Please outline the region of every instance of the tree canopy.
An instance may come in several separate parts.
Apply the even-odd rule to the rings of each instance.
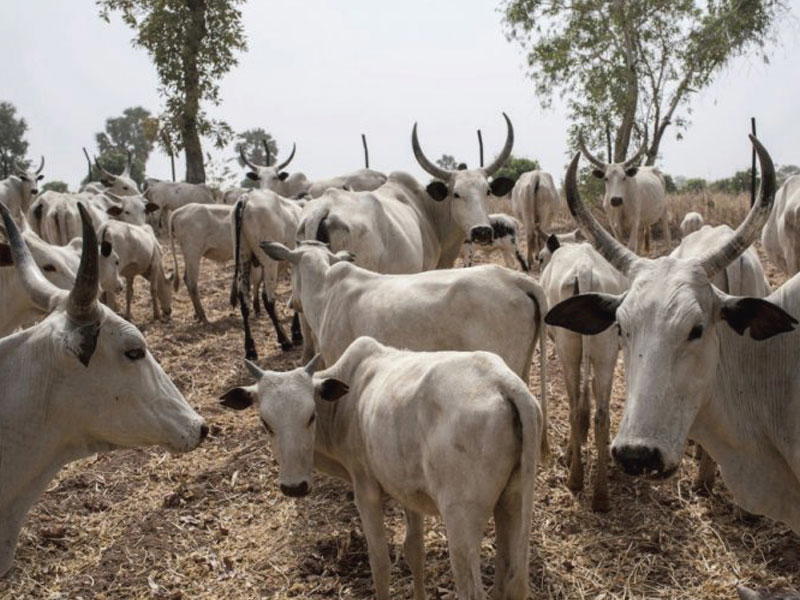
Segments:
[[[517,157],[512,154],[508,159],[502,168],[497,171],[494,176],[495,178],[502,177],[507,177],[516,182],[520,175],[526,172],[540,168],[539,162],[535,159],[531,159],[522,157]]]
[[[28,143],[25,139],[25,134],[28,128],[26,121],[21,117],[17,117],[15,106],[9,102],[0,102],[0,174],[4,178],[13,173],[13,167],[16,162],[27,164],[26,155],[28,148]]]

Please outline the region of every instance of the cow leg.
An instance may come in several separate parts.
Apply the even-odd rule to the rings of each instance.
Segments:
[[[126,278],[126,308],[124,318],[129,321],[131,320],[131,305],[134,291],[133,282],[133,277]]]
[[[651,246],[651,227],[646,225],[643,229],[644,247],[645,254],[649,254]]]
[[[389,588],[390,560],[385,530],[382,503],[382,490],[375,480],[363,480],[357,477],[354,483],[355,501],[362,522],[362,526],[367,543],[370,567],[371,569],[376,598],[380,600],[389,600]]]
[[[258,356],[252,335],[250,323],[250,308],[248,305],[250,298],[250,281],[252,261],[249,257],[248,259],[242,261],[240,272],[239,293],[238,295],[243,324],[245,339],[244,343],[245,347],[245,355],[248,360],[257,360]]]
[[[527,490],[518,470],[510,479],[508,484],[501,495],[494,509],[496,532],[496,549],[494,586],[491,597],[496,600],[525,600],[528,595],[528,579],[529,535],[531,523],[531,512],[532,490]]]
[[[296,310],[293,315],[291,326],[291,332],[292,342],[295,344],[301,344],[304,340],[300,323],[299,313]]]
[[[671,235],[670,222],[669,211],[665,209],[665,213],[661,221],[667,246],[667,253],[671,252],[672,240]]]
[[[611,509],[608,491],[608,478],[610,423],[609,405],[613,381],[614,369],[617,355],[614,351],[613,356],[599,360],[594,365],[594,371],[593,390],[596,403],[594,417],[594,425],[596,464],[593,486],[592,509],[597,512],[606,512]]]
[[[153,310],[153,317],[154,321],[158,321],[161,316],[157,291],[157,282],[155,276],[153,276],[150,281],[150,291]]]
[[[481,519],[477,513],[475,504],[466,502],[461,497],[446,505],[442,511],[442,516],[446,530],[451,566],[455,583],[456,595],[460,600],[481,600],[485,599],[480,570],[480,546],[483,535],[483,529],[486,519]]]
[[[263,277],[254,276],[252,284],[252,304],[255,318],[256,317],[260,316],[261,308],[259,293],[260,291],[262,296],[264,295],[263,282]],[[259,269],[255,269],[254,275],[260,271]],[[266,308],[266,299],[264,302],[264,308]]]
[[[696,454],[699,460],[699,467],[697,477],[694,484],[695,490],[702,494],[710,494],[713,490],[716,474],[716,464],[712,457],[698,444]]]
[[[556,346],[561,364],[569,401],[570,413],[570,430],[568,446],[566,456],[569,472],[567,487],[574,492],[583,490],[584,476],[582,457],[582,445],[586,438],[590,419],[588,399],[582,399],[581,388],[581,337],[574,334],[558,332],[556,336]]]
[[[278,342],[283,351],[290,351],[294,346],[287,336],[281,325],[275,309],[274,288],[277,282],[277,263],[271,260],[271,264],[267,267],[262,267],[262,298],[267,313],[272,323],[275,330]],[[268,272],[268,269],[276,273]]]
[[[422,514],[405,508],[406,524],[406,534],[404,544],[404,553],[406,561],[412,573],[413,585],[413,594],[414,600],[424,600],[425,596],[424,575],[424,559],[425,559],[423,538],[424,532],[424,518]]]
[[[199,270],[200,259],[192,260],[187,257],[185,263],[184,281],[194,308],[195,315],[195,319],[204,323],[209,323],[201,302],[198,290]]]
[[[464,257],[464,267],[471,267],[473,263],[474,257],[474,245],[470,242],[464,242],[464,249],[463,253]]]
[[[535,234],[533,230],[533,225],[529,226],[531,227],[526,227],[526,232],[527,262],[529,266],[533,265],[534,252],[533,249],[535,243],[534,238]]]

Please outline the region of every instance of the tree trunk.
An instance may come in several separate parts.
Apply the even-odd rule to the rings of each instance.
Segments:
[[[635,123],[637,109],[638,105],[639,85],[638,75],[636,69],[634,32],[630,30],[630,23],[624,11],[624,2],[618,0],[615,4],[616,10],[616,19],[623,35],[624,52],[626,67],[626,92],[625,105],[622,112],[622,119],[615,136],[614,153],[614,162],[622,162],[626,159],[632,131]]]
[[[198,130],[197,119],[199,113],[200,91],[198,61],[202,40],[206,34],[205,20],[206,6],[205,0],[185,0],[190,13],[190,21],[187,25],[183,51],[184,89],[184,106],[180,125],[185,157],[186,169],[186,181],[192,183],[205,183],[205,174],[202,147]]]

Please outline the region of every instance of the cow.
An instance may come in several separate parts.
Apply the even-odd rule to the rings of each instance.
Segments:
[[[707,248],[703,257],[679,258],[668,256],[655,259],[641,258],[607,233],[581,202],[576,181],[579,153],[574,157],[567,173],[567,199],[572,214],[605,258],[631,281],[629,289],[624,295],[580,294],[552,307],[546,322],[586,335],[598,334],[616,323],[623,346],[627,379],[627,397],[620,428],[612,444],[612,456],[627,474],[662,479],[676,473],[689,436],[700,444],[719,465],[721,476],[737,504],[747,511],[783,521],[800,534],[800,465],[797,440],[800,427],[798,384],[800,334],[794,314],[800,314],[800,276],[794,277],[766,298],[727,295],[711,284],[714,277],[742,254],[755,241],[772,208],[775,196],[775,169],[768,152],[755,136],[751,136],[761,165],[762,181],[757,200],[732,237]]]
[[[567,487],[576,492],[583,489],[584,477],[582,446],[587,440],[590,425],[591,407],[590,385],[595,399],[594,428],[596,460],[592,500],[592,510],[604,513],[610,509],[607,478],[610,419],[609,407],[615,367],[619,350],[619,341],[615,331],[608,331],[593,337],[580,335],[562,328],[551,328],[550,332],[561,365],[570,406],[570,430],[567,457],[569,472]],[[548,258],[540,279],[549,306],[553,306],[566,299],[582,293],[621,294],[627,287],[627,280],[608,263],[589,243],[583,242],[562,244],[557,236],[551,234],[546,243]]]
[[[522,174],[517,180],[511,193],[512,207],[515,215],[524,224],[527,250],[527,261],[529,265],[533,264],[534,257],[538,254],[551,231],[553,220],[557,213],[559,205],[559,196],[552,177],[549,173],[541,170],[534,170]]]
[[[10,251],[20,280],[32,303],[50,315],[37,325],[0,339],[0,371],[3,383],[0,389],[0,566],[0,577],[10,570],[18,537],[27,512],[63,465],[100,451],[161,444],[174,452],[192,451],[209,434],[206,423],[192,408],[152,356],[140,331],[98,303],[98,262],[97,239],[86,210],[82,208],[82,254],[74,286],[66,292],[45,279],[35,263],[7,208],[0,202],[0,212],[8,234]]]
[[[130,320],[134,280],[137,275],[149,280],[154,320],[161,319],[162,311],[165,321],[171,317],[172,282],[165,275],[162,264],[162,253],[160,245],[152,230],[148,227],[140,227],[117,221],[108,221],[99,230],[101,287],[106,294],[107,303],[112,310],[116,310],[116,294],[122,290],[121,276],[125,279],[126,298],[125,319]],[[171,276],[177,277],[177,272]]]
[[[248,159],[245,154],[243,148],[240,148],[240,158],[243,164],[251,169],[246,175],[249,179],[258,183],[261,190],[271,191],[285,198],[293,198],[307,193],[312,184],[303,172],[298,172],[290,174],[284,170],[292,161],[296,152],[296,144],[293,144],[292,150],[288,158],[280,164],[274,165],[260,165]]]
[[[231,225],[235,266],[230,299],[231,306],[239,305],[243,321],[246,357],[253,360],[257,359],[257,353],[250,325],[250,316],[251,272],[254,267],[261,267],[264,306],[275,330],[278,343],[283,351],[289,351],[294,345],[303,342],[298,314],[294,315],[291,328],[292,339],[288,338],[280,323],[275,308],[275,291],[279,275],[279,265],[260,249],[259,242],[263,240],[278,240],[290,246],[294,245],[301,209],[300,205],[269,190],[254,190],[236,203],[231,218]]]
[[[45,162],[42,155],[39,167],[34,171],[15,163],[15,174],[0,181],[0,202],[7,206],[17,223],[21,225],[21,218],[26,215],[33,200],[38,193],[38,182],[44,178],[42,172]]]
[[[671,248],[671,232],[669,226],[669,213],[666,201],[665,181],[662,173],[655,167],[646,166],[640,167],[634,166],[646,150],[644,143],[633,157],[619,163],[606,163],[598,159],[587,150],[581,134],[579,137],[579,146],[584,155],[595,167],[591,174],[605,182],[605,191],[603,199],[603,207],[614,235],[618,239],[622,241],[625,233],[629,232],[628,248],[635,252],[639,251],[642,236],[644,240],[644,252],[650,252],[650,227],[660,221],[668,248]]]
[[[189,203],[208,204],[217,204],[218,195],[215,189],[205,184],[196,184],[192,183],[161,181],[150,177],[146,181],[146,187],[143,194],[147,201],[152,203],[160,209],[159,222],[161,231],[168,223],[170,213]]]
[[[493,240],[487,251],[499,250],[502,254],[506,267],[514,269],[518,263],[522,271],[529,272],[529,265],[521,255],[517,242],[519,234],[520,224],[515,218],[502,212],[488,215],[493,232]],[[465,268],[472,266],[474,257],[474,243],[465,241],[462,256]]]
[[[96,157],[94,161],[96,167],[100,174],[100,181],[105,188],[105,191],[109,191],[119,196],[135,195],[139,193],[139,189],[138,184],[131,178],[132,158],[132,153],[127,151],[128,159],[125,167],[122,173],[118,175],[111,173],[104,168]]]
[[[387,345],[421,351],[445,350],[486,351],[498,353],[523,381],[529,381],[531,363],[536,343],[540,343],[540,400],[546,417],[546,361],[542,320],[547,305],[542,287],[525,274],[495,265],[483,265],[465,269],[450,269],[400,275],[389,275],[376,273],[352,264],[353,256],[346,250],[334,254],[325,244],[314,241],[299,242],[295,249],[267,240],[259,245],[271,259],[290,262],[292,269],[292,307],[304,315],[308,333],[304,331],[304,338],[311,337],[327,365],[333,364],[353,340],[362,335],[368,335]]]
[[[761,234],[761,241],[768,258],[788,275],[792,276],[800,270],[800,175],[793,175],[787,179],[778,191],[775,202],[775,206]]]
[[[319,180],[314,181],[305,193],[301,193],[300,198],[305,197],[316,198],[322,196],[326,190],[331,188],[351,191],[355,192],[364,191],[372,191],[380,187],[387,181],[387,177],[384,173],[368,168],[363,168],[347,174],[327,179]]]
[[[699,212],[691,211],[686,213],[680,225],[680,229],[682,238],[687,236],[703,227],[704,223],[704,218]]]
[[[358,337],[329,369],[317,372],[318,359],[289,372],[264,371],[252,362],[246,363],[257,383],[230,390],[222,396],[222,405],[241,410],[257,403],[261,420],[269,435],[279,467],[280,490],[287,496],[307,496],[314,466],[351,483],[366,539],[376,598],[388,600],[391,565],[383,519],[383,495],[389,494],[404,507],[406,518],[405,558],[412,572],[414,599],[424,599],[424,514],[441,515],[445,527],[456,591],[459,598],[484,598],[480,564],[481,543],[486,522],[493,512],[497,530],[494,597],[521,600],[528,598],[529,542],[533,496],[543,422],[541,409],[523,381],[496,355],[488,352],[414,352],[390,348],[369,337]]]

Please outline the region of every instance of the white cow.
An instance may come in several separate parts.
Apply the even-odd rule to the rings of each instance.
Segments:
[[[638,167],[634,166],[645,151],[644,144],[634,156],[621,163],[606,163],[598,159],[588,151],[581,136],[579,136],[579,145],[584,155],[595,167],[592,172],[594,176],[605,181],[605,192],[603,200],[603,208],[609,220],[612,232],[621,241],[629,231],[628,248],[635,252],[639,250],[641,242],[640,235],[644,240],[644,250],[649,253],[650,245],[650,227],[660,221],[668,248],[671,247],[671,232],[669,226],[669,213],[666,201],[666,190],[663,174],[655,167]]]
[[[553,307],[546,322],[588,335],[597,334],[617,322],[623,346],[628,384],[624,414],[611,450],[614,458],[628,474],[661,478],[668,477],[678,469],[688,438],[698,441],[719,465],[721,476],[738,504],[746,510],[782,521],[800,534],[800,374],[800,333],[795,328],[800,310],[800,276],[796,276],[765,299],[725,294],[710,283],[714,277],[753,244],[771,209],[775,194],[775,171],[767,150],[751,135],[761,163],[762,183],[757,202],[731,239],[706,249],[704,257],[643,259],[619,243],[600,226],[578,198],[576,177],[579,155],[574,158],[567,174],[567,198],[573,215],[607,260],[630,279],[630,289],[622,296],[591,294],[575,296]]]
[[[542,248],[552,228],[552,222],[557,213],[560,201],[558,193],[551,174],[541,170],[534,170],[522,174],[517,180],[511,194],[512,207],[515,214],[525,227],[528,265],[531,265],[534,258]]]
[[[109,191],[118,196],[137,195],[139,192],[138,184],[131,178],[132,154],[128,150],[128,160],[122,173],[118,175],[113,174],[103,168],[99,160],[95,157],[95,165],[100,173],[100,181],[105,188],[105,191]]]
[[[122,288],[120,277],[125,278],[126,300],[125,319],[130,320],[134,280],[137,275],[149,280],[154,319],[159,320],[163,311],[164,318],[169,319],[171,315],[172,284],[163,271],[161,246],[150,227],[141,227],[117,221],[109,221],[102,226],[98,232],[101,241],[100,254],[101,287],[105,291],[108,305],[116,311],[116,295]],[[177,277],[177,272],[171,276]]]
[[[457,596],[463,598],[484,598],[480,561],[482,533],[492,512],[496,520],[497,539],[494,598],[522,600],[528,597],[529,539],[534,488],[543,422],[541,410],[525,384],[494,354],[483,352],[413,352],[387,347],[368,337],[359,337],[328,370],[315,373],[316,359],[304,367],[283,373],[264,371],[248,360],[247,365],[257,380],[253,385],[228,391],[222,398],[222,404],[240,410],[256,403],[278,460],[280,489],[288,496],[304,496],[309,492],[313,466],[351,483],[365,536],[377,599],[388,600],[391,564],[383,519],[383,494],[388,494],[404,506],[407,523],[405,555],[413,576],[414,599],[424,599],[424,515],[441,515],[445,527]]]
[[[774,208],[762,231],[761,241],[768,258],[790,277],[800,271],[800,175],[793,175],[786,180],[777,193]]]
[[[292,340],[288,338],[281,325],[275,310],[275,292],[279,275],[279,265],[262,251],[258,243],[264,240],[278,240],[290,246],[294,245],[300,217],[301,205],[268,190],[254,190],[238,201],[234,208],[230,224],[233,238],[233,254],[236,262],[230,297],[231,306],[239,305],[243,320],[246,358],[257,359],[257,353],[250,325],[250,316],[251,272],[253,268],[261,266],[265,309],[275,329],[278,343],[286,351],[302,341],[298,314],[294,315],[291,328]]]
[[[143,194],[146,199],[160,208],[159,221],[162,230],[167,224],[171,212],[189,203],[210,204],[217,203],[218,195],[215,189],[205,184],[197,184],[182,182],[161,181],[157,179],[150,178],[146,179],[146,188]]]
[[[485,250],[490,253],[494,250],[500,250],[506,267],[514,269],[518,262],[520,269],[528,273],[529,265],[519,252],[518,241],[520,223],[513,217],[504,213],[496,213],[488,215],[493,232],[493,239],[490,245]],[[465,268],[473,265],[475,248],[473,242],[467,241],[464,245],[462,256]]]
[[[20,279],[30,299],[41,311],[51,313],[43,322],[0,340],[0,458],[0,577],[10,570],[18,537],[27,512],[64,464],[95,453],[114,449],[159,444],[179,453],[194,449],[209,432],[202,418],[194,411],[148,351],[142,333],[96,301],[98,286],[97,240],[87,213],[83,211],[83,252],[74,287],[67,293],[48,282],[37,268],[7,209],[0,203],[0,211],[8,233],[12,256]]]
[[[609,404],[612,388],[614,371],[619,350],[619,339],[616,331],[607,331],[594,337],[582,336],[562,328],[550,328],[561,365],[570,406],[570,431],[567,459],[569,467],[568,487],[575,492],[583,489],[584,477],[582,446],[587,440],[591,415],[590,384],[595,397],[594,430],[597,462],[593,489],[592,508],[596,511],[608,511],[610,507],[607,478],[610,421]],[[551,235],[546,242],[548,257],[540,279],[549,307],[580,293],[621,294],[627,287],[627,280],[588,243],[561,243],[556,235]]]
[[[372,272],[351,263],[352,255],[345,251],[334,254],[321,242],[305,241],[292,250],[276,242],[262,242],[261,247],[270,258],[288,261],[292,266],[292,306],[304,315],[308,328],[304,335],[312,338],[326,364],[333,364],[353,340],[362,335],[371,336],[388,345],[415,350],[482,350],[499,354],[524,381],[528,381],[533,353],[538,339],[540,343],[541,401],[546,417],[546,363],[542,319],[547,305],[542,287],[525,274],[495,265],[482,265],[467,269],[448,269],[401,275],[389,275]]]
[[[704,223],[704,218],[699,212],[691,211],[686,213],[680,225],[680,229],[682,237],[685,237],[703,227]]]
[[[285,198],[293,198],[307,193],[312,184],[303,172],[298,172],[290,174],[284,170],[294,158],[297,146],[293,144],[292,152],[284,162],[276,165],[260,165],[249,160],[240,147],[240,157],[243,163],[252,170],[245,175],[250,179],[257,182],[261,190],[271,191]]]
[[[347,174],[327,179],[318,180],[311,184],[306,194],[309,198],[316,198],[322,196],[325,191],[331,188],[347,190],[356,192],[361,191],[371,191],[376,189],[383,185],[387,181],[387,177],[384,173],[368,168],[363,168]]]
[[[29,170],[18,165],[13,166],[16,174],[0,181],[0,200],[10,211],[17,223],[21,225],[21,217],[26,215],[34,197],[38,194],[38,182],[45,177],[41,173],[44,167],[44,158],[42,155],[40,165],[36,171]]]

